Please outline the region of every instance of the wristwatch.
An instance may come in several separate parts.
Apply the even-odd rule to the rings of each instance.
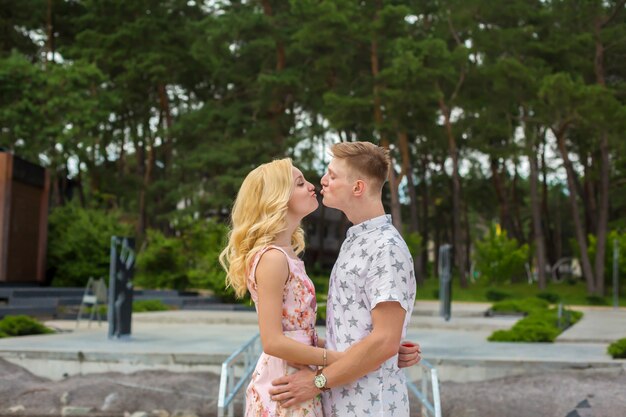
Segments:
[[[329,389],[326,385],[327,381],[326,376],[322,374],[322,369],[318,369],[314,378],[314,385],[323,392],[329,390]]]

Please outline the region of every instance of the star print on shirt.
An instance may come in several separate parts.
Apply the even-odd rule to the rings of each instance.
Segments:
[[[384,266],[378,266],[375,275],[376,276],[380,278],[381,277],[385,274],[387,273],[386,267]]]
[[[399,261],[397,258],[396,261],[392,266],[395,268],[396,268],[396,272],[399,272],[400,270],[404,271],[404,263]]]

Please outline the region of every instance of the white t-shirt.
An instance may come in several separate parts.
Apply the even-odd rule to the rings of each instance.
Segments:
[[[416,285],[412,259],[406,244],[391,222],[391,216],[384,215],[353,226],[349,230],[331,274],[328,297],[326,327],[328,349],[342,351],[369,335],[373,329],[371,311],[379,302],[398,301],[406,313],[402,334],[404,338],[414,304]],[[329,390],[322,397],[326,417],[365,416],[409,417],[409,406],[405,375],[397,365],[397,354],[383,363],[380,368],[349,384]]]

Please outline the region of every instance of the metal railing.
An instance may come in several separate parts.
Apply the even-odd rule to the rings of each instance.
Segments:
[[[440,398],[438,374],[436,369],[431,363],[424,359],[422,359],[419,363],[418,367],[421,374],[421,391],[417,386],[407,375],[407,386],[412,393],[418,398],[421,406],[421,416],[426,417],[430,416],[435,417],[441,417],[442,415]]]
[[[222,364],[218,400],[218,417],[234,417],[234,398],[250,379],[262,350],[260,339],[260,333],[256,335],[229,356]],[[436,368],[428,360],[422,359],[417,367],[412,367],[411,369],[418,368],[421,375],[421,389],[412,381],[407,372],[407,387],[413,393],[420,403],[422,417],[442,417],[438,375]],[[238,366],[244,366],[238,378],[235,371]],[[245,415],[245,402],[241,413]]]
[[[222,364],[219,390],[218,397],[218,417],[223,417],[225,416],[234,417],[234,400],[236,395],[245,385],[250,379],[262,350],[260,338],[260,334],[257,334],[229,356]],[[237,367],[243,367],[239,376],[235,373]],[[245,403],[243,404],[244,410],[241,415],[245,414]]]

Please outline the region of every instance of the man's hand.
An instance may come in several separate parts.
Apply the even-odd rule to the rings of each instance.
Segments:
[[[419,344],[407,341],[401,343],[398,352],[398,368],[404,368],[412,366],[418,363],[421,359],[421,348]]]
[[[314,398],[320,391],[314,384],[315,373],[310,368],[306,367],[293,374],[281,377],[272,381],[273,388],[269,390],[271,399],[280,403],[283,408],[288,408]]]

